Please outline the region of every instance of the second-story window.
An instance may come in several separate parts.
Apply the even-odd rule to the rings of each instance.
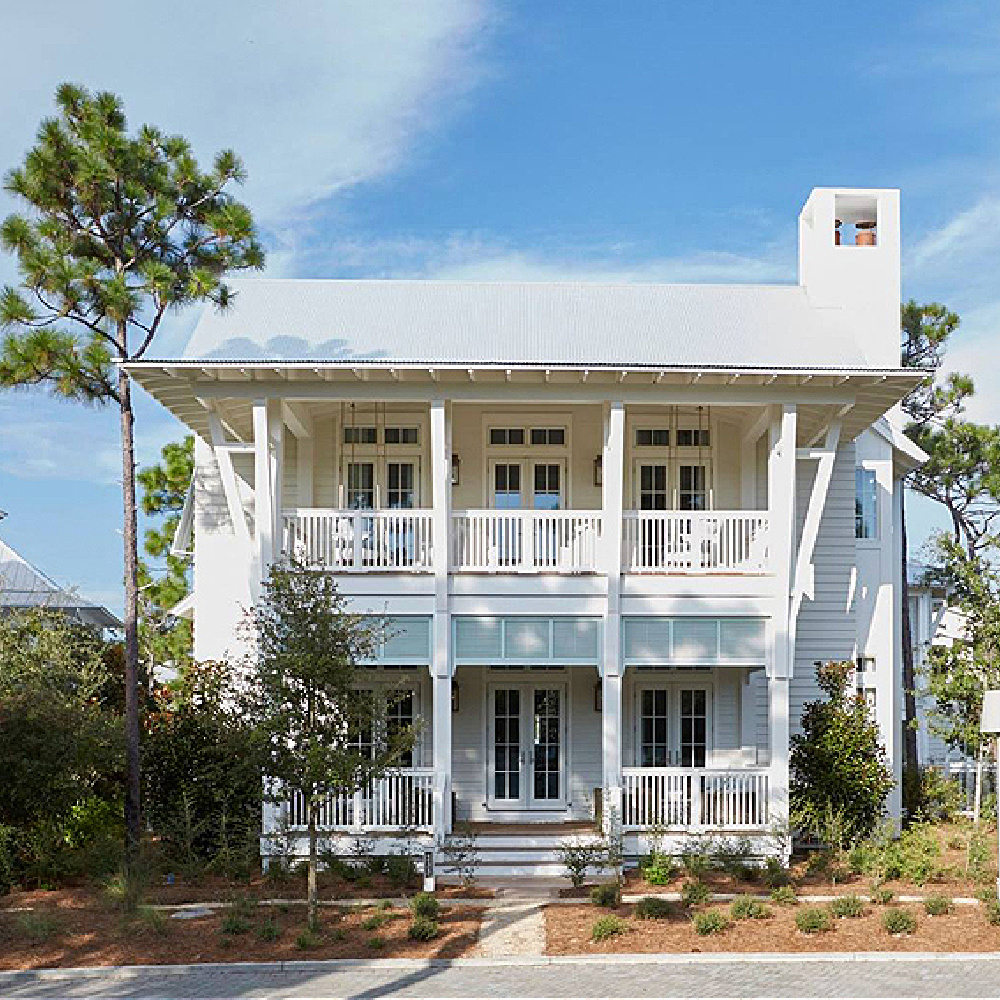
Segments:
[[[876,539],[878,535],[878,519],[876,475],[874,471],[862,468],[856,468],[856,488],[855,521],[857,539]]]

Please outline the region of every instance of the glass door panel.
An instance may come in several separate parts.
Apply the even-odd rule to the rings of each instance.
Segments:
[[[522,761],[521,724],[522,705],[520,688],[494,688],[492,710],[493,745],[492,750],[492,798],[498,802],[513,804],[523,804],[523,794],[521,778]]]
[[[521,479],[522,468],[520,463],[496,463],[493,467],[493,508],[500,511],[511,511],[518,510],[524,506]],[[491,549],[495,552],[497,566],[515,566],[520,564],[522,545],[522,521],[515,516],[504,518],[498,518],[493,524],[494,537],[490,540]]]
[[[679,745],[681,767],[706,767],[708,735],[707,691],[703,689],[680,689]]]
[[[557,688],[533,688],[533,699],[532,802],[550,804],[562,800],[562,748],[561,731],[562,725],[561,690]]]

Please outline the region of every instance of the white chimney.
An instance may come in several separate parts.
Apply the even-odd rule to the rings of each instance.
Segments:
[[[897,368],[900,364],[900,222],[899,191],[894,189],[816,188],[811,193],[799,217],[799,280],[813,305],[841,310],[869,364],[876,367]]]

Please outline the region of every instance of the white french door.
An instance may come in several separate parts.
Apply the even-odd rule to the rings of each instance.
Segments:
[[[526,809],[560,809],[566,807],[566,741],[565,737],[566,687],[561,683],[502,683],[489,686],[489,721],[488,800],[491,808]]]
[[[638,687],[636,694],[635,715],[636,723],[635,742],[637,767],[705,767],[710,762],[713,744],[712,717],[712,687],[710,683],[695,683],[675,682]]]

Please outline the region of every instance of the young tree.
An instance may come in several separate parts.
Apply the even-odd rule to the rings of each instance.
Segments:
[[[883,815],[885,800],[894,783],[877,724],[865,697],[849,692],[848,680],[854,664],[847,662],[827,662],[817,668],[817,682],[825,697],[805,705],[801,719],[801,733],[792,737],[790,755],[790,802],[793,821],[805,832],[824,836],[833,817],[840,835],[849,841],[868,835]]]
[[[317,839],[320,804],[333,793],[352,793],[384,775],[414,743],[411,729],[382,726],[380,707],[370,691],[358,688],[358,664],[372,659],[381,633],[379,622],[349,612],[332,575],[294,563],[273,565],[263,587],[262,600],[247,614],[243,630],[252,651],[245,659],[244,679],[247,716],[252,720],[262,745],[265,776],[270,779],[268,796],[283,803],[291,792],[298,792],[306,806],[309,839],[308,888],[309,922],[314,926],[317,919]]]
[[[161,449],[161,461],[140,470],[137,477],[143,492],[141,504],[144,515],[165,518],[159,525],[147,528],[144,539],[144,551],[149,558],[163,560],[163,569],[157,573],[144,558],[139,561],[140,613],[139,627],[140,645],[154,664],[172,664],[182,669],[190,660],[192,649],[192,629],[190,620],[170,618],[169,611],[189,593],[188,559],[171,554],[171,548],[194,469],[194,438],[188,434],[181,442],[170,442]]]
[[[130,136],[121,100],[114,95],[63,83],[56,92],[57,116],[44,120],[22,165],[8,172],[4,187],[27,206],[26,215],[9,215],[0,228],[0,243],[17,257],[22,288],[6,287],[0,295],[0,324],[6,331],[0,363],[0,386],[46,386],[62,397],[89,402],[115,402],[120,412],[123,471],[126,723],[126,868],[132,872],[140,834],[138,571],[133,406],[129,376],[114,360],[133,361],[145,356],[169,310],[208,300],[224,309],[232,295],[222,278],[230,271],[263,266],[263,254],[249,210],[225,190],[244,179],[244,167],[232,150],[219,153],[211,170],[201,171],[186,140],[146,125]]]

